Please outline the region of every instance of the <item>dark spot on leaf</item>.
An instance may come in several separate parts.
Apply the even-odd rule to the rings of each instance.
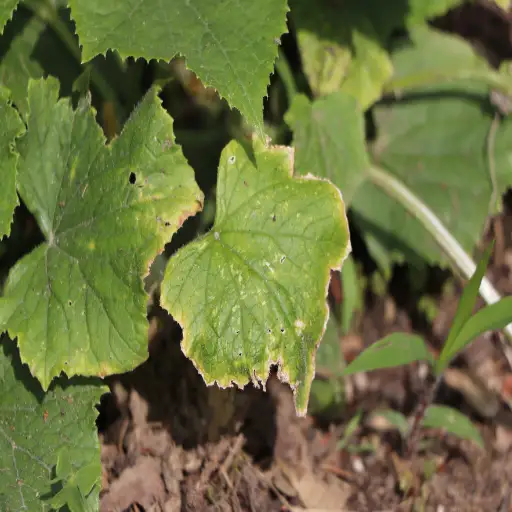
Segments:
[[[236,334],[238,335],[240,331],[238,330],[236,330],[235,333]]]
[[[283,255],[280,259],[280,260],[281,265],[284,261],[286,257],[286,256]]]
[[[246,181],[245,179],[243,182],[244,186],[248,186],[247,182]]]
[[[284,333],[286,331],[284,330],[286,329],[282,328],[280,329],[281,333]]]
[[[165,221],[164,225],[167,227],[170,226],[170,222],[169,221]]]
[[[272,217],[272,221],[275,222],[276,222],[276,217],[275,213]]]
[[[241,357],[242,356],[242,352],[239,352],[239,356]]]
[[[129,179],[129,183],[133,185],[134,184],[136,183],[136,174],[134,172],[130,172]]]
[[[267,331],[268,334],[271,334],[272,332],[270,328],[268,328]]]
[[[72,305],[72,301],[70,299],[68,302],[69,307],[70,306]]]

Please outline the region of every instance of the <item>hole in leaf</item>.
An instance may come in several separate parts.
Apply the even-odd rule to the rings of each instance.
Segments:
[[[235,163],[236,159],[234,155],[233,155],[228,158],[228,162],[231,164]]]
[[[130,172],[129,179],[129,183],[133,185],[134,184],[136,183],[136,174],[134,172]]]

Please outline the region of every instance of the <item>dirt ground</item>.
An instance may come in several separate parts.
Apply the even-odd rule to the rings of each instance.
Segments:
[[[180,329],[164,311],[155,306],[151,314],[150,359],[131,373],[108,380],[112,393],[103,398],[98,421],[103,469],[102,511],[252,511],[340,510],[351,511],[512,511],[512,374],[499,333],[486,334],[477,339],[448,371],[434,401],[452,406],[471,417],[484,438],[485,450],[439,431],[422,431],[424,445],[413,459],[406,457],[399,434],[371,413],[379,408],[393,408],[411,417],[429,379],[428,369],[421,364],[349,377],[345,385],[346,401],[335,421],[320,417],[296,418],[290,390],[271,373],[265,391],[248,386],[244,391],[207,388],[191,363],[180,353]],[[415,331],[425,335],[433,351],[438,350],[448,331],[457,303],[459,290],[453,285],[453,291],[435,296],[438,311],[433,322],[428,321],[409,294],[400,287],[400,268],[386,295],[367,295],[364,315],[351,335],[339,339],[343,353],[349,358],[379,338],[394,331]],[[489,30],[483,34],[479,25],[482,7],[478,3],[472,8],[458,9],[438,22],[438,26],[456,31],[477,42],[484,40],[490,59],[512,58],[510,19],[487,8]],[[512,212],[508,212],[489,223],[488,238],[493,233],[497,240],[490,276],[501,293],[512,294]],[[356,411],[363,410],[362,422],[343,449],[336,448]]]

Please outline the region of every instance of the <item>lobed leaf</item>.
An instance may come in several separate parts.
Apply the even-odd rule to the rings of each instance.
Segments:
[[[68,100],[58,100],[58,83],[53,79],[30,82],[28,131],[19,144],[20,158],[18,177],[18,190],[26,205],[35,216],[46,241],[18,262],[10,272],[0,304],[0,327],[17,337],[22,359],[46,389],[53,377],[64,371],[68,374],[103,375],[130,370],[147,357],[146,295],[141,281],[151,262],[187,217],[200,209],[203,197],[194,180],[193,172],[174,141],[171,119],[162,108],[155,88],[151,89],[127,123],[120,137],[108,146],[88,104],[84,101],[73,111]]]
[[[195,364],[208,384],[216,382],[221,386],[266,380],[270,364],[279,364],[279,376],[294,388],[297,412],[305,414],[314,368],[315,352],[324,331],[328,313],[326,295],[331,269],[340,266],[350,249],[347,220],[339,191],[328,182],[307,177],[292,178],[292,154],[290,148],[276,147],[267,148],[256,138],[251,149],[233,141],[226,147],[221,156],[217,188],[217,210],[213,228],[207,235],[181,249],[170,259],[162,286],[162,304],[183,327],[182,350]]]
[[[459,335],[471,316],[478,296],[481,282],[486,272],[490,256],[494,245],[490,244],[478,264],[474,273],[465,287],[461,295],[455,316],[452,323],[449,334],[443,346],[443,348],[435,364],[435,373],[439,375],[448,365],[451,360],[469,341],[466,334],[459,338]],[[470,330],[465,332],[470,335]],[[494,312],[493,310],[493,321],[494,319]]]
[[[426,410],[422,425],[427,428],[439,428],[444,430],[463,439],[467,439],[472,441],[483,449],[484,445],[481,435],[478,430],[473,424],[470,419],[455,409],[447,406],[437,405],[430,405]]]
[[[366,349],[345,368],[344,375],[350,375],[359,372],[364,372],[404,365],[416,361],[426,361],[432,364],[432,357],[423,340],[420,336],[398,332],[387,336],[371,345]]]
[[[98,436],[95,422],[97,414],[96,406],[101,398],[99,397],[109,389],[91,380],[70,381],[61,378],[44,394],[39,384],[21,362],[14,343],[3,336],[0,345],[0,383],[2,390],[0,397],[0,466],[2,470],[0,481],[0,510],[48,510],[47,500],[60,500],[69,493],[79,494],[97,509],[101,480],[101,467]],[[54,473],[60,459],[65,454],[67,471],[58,481],[58,486],[52,485]],[[63,495],[58,496],[59,486]]]
[[[280,37],[286,30],[286,17],[288,9],[286,0],[218,0],[214,2],[208,0],[161,2],[157,0],[114,0],[106,3],[100,0],[69,0],[83,52],[83,57],[86,61],[110,49],[117,49],[122,57],[169,60],[178,55],[183,55],[190,67],[206,85],[213,87],[246,117],[249,123],[263,131],[263,110],[262,99],[267,93],[267,88],[277,54]]]
[[[0,238],[10,233],[14,209],[18,204],[18,199],[16,189],[16,175],[18,159],[19,156],[14,147],[15,140],[24,133],[25,128],[16,110],[12,107],[9,97],[8,91],[0,87],[0,172],[2,188],[2,192],[0,196]]]

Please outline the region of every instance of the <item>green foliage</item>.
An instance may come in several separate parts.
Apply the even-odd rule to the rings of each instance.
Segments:
[[[18,203],[18,199],[16,191],[16,172],[18,155],[14,148],[15,139],[23,134],[24,127],[15,109],[12,107],[8,98],[8,92],[0,88],[0,123],[2,127],[0,133],[0,176],[2,176],[2,193],[0,196],[0,238],[10,233],[13,211]]]
[[[420,336],[404,333],[397,332],[386,337],[372,344],[347,366],[343,374],[350,375],[358,372],[398,366],[417,361],[431,361],[432,357],[423,340]]]
[[[18,0],[0,0],[0,34],[2,34],[5,25],[7,21],[11,18],[12,14],[16,7]]]
[[[456,354],[461,352],[476,336],[490,329],[501,328],[512,322],[512,310],[510,297],[502,299],[497,303],[487,307],[472,316],[480,284],[488,264],[493,245],[491,244],[487,249],[479,263],[472,277],[463,291],[448,337],[438,358],[434,359],[428,350],[425,343],[421,337],[406,333],[394,333],[372,344],[365,350],[344,369],[344,374],[348,375],[358,372],[398,366],[420,360],[429,362],[437,375],[441,374]]]
[[[341,314],[340,316],[341,332],[347,334],[351,329],[354,317],[356,313],[362,311],[364,305],[363,300],[360,280],[358,275],[356,266],[353,257],[349,256],[344,263],[341,273],[343,296],[341,304]]]
[[[362,416],[362,411],[360,411],[352,417],[347,424],[344,431],[342,438],[338,442],[336,446],[337,450],[342,450],[347,447],[352,437],[355,433],[359,427],[361,422]]]
[[[262,130],[262,97],[266,96],[269,76],[272,71],[280,37],[286,30],[286,16],[288,8],[285,0],[261,0],[257,3],[251,0],[218,0],[214,2],[203,0],[192,2],[181,0],[165,7],[156,0],[145,0],[128,3],[118,0],[106,4],[100,0],[89,1],[69,0],[72,16],[76,23],[84,60],[88,60],[111,49],[117,49],[122,57],[132,56],[153,59],[169,60],[178,54],[185,56],[188,65],[206,85],[213,87],[245,116],[250,123]]]
[[[355,192],[365,178],[364,173],[371,166],[364,142],[364,122],[360,108],[352,97],[343,92],[336,92],[312,102],[303,95],[294,96],[291,107],[284,118],[294,131],[294,145],[296,150],[295,167],[298,174],[305,175],[311,172],[329,179],[338,185],[343,193],[344,200],[350,205]]]
[[[19,143],[20,158],[18,177],[18,189],[23,200],[36,217],[47,242],[18,262],[10,273],[0,305],[0,325],[18,340],[22,358],[46,390],[53,377],[64,371],[69,375],[105,375],[131,369],[147,357],[146,297],[141,278],[147,271],[150,263],[185,219],[201,207],[202,195],[194,181],[193,173],[174,141],[171,118],[162,110],[154,88],[149,92],[126,126],[120,137],[107,147],[88,103],[84,101],[74,111],[67,100],[58,100],[58,83],[54,80],[31,82],[29,86],[29,114],[27,134]]]
[[[438,375],[446,368],[453,357],[464,348],[467,343],[473,339],[471,337],[459,338],[459,334],[470,318],[474,308],[478,294],[480,284],[485,273],[492,250],[494,244],[490,244],[479,263],[473,275],[465,287],[459,301],[458,308],[452,323],[449,334],[443,346],[443,348],[435,364],[435,370]],[[512,321],[512,309],[509,313],[509,321]],[[460,343],[465,341],[465,344]]]
[[[425,227],[372,178],[371,166],[383,167],[422,201],[447,227],[466,251],[471,252],[480,238],[493,192],[490,179],[488,158],[494,158],[498,194],[503,193],[512,179],[512,170],[508,158],[510,151],[505,138],[510,123],[506,123],[490,156],[481,152],[486,146],[492,118],[483,106],[488,102],[485,84],[498,80],[487,64],[461,39],[423,27],[412,30],[410,43],[401,46],[393,52],[394,76],[387,89],[404,95],[412,87],[416,95],[395,102],[388,102],[375,108],[378,137],[371,147],[371,158],[366,154],[362,114],[355,103],[339,91],[309,102],[303,96],[295,97],[286,118],[294,132],[294,142],[297,152],[297,166],[300,172],[307,172],[316,160],[320,172],[332,179],[344,193],[347,204],[352,208],[355,225],[360,228],[372,255],[383,269],[387,270],[393,260],[405,261],[416,266],[439,263],[446,264],[446,257],[431,236],[417,236]],[[437,81],[441,79],[442,85],[431,85]]]
[[[280,377],[295,388],[297,412],[305,414],[316,364],[329,378],[317,381],[316,405],[343,404],[343,359],[338,334],[349,331],[355,311],[361,306],[360,283],[353,259],[342,271],[344,301],[336,304],[329,324],[326,297],[331,268],[339,268],[351,249],[345,207],[350,207],[354,230],[386,276],[396,259],[422,269],[426,263],[446,264],[445,255],[423,229],[436,230],[385,183],[393,180],[446,226],[467,253],[474,249],[487,216],[512,181],[510,120],[499,121],[489,107],[489,87],[506,99],[512,92],[511,76],[506,63],[496,72],[462,40],[428,28],[426,21],[457,5],[460,0],[394,0],[385,6],[372,0],[320,1],[291,0],[289,47],[297,43],[301,63],[288,65],[289,48],[282,48],[279,76],[286,82],[289,111],[277,95],[269,100],[263,125],[263,103],[289,12],[286,0],[174,1],[172,7],[156,1],[0,0],[0,149],[1,153],[0,238],[13,233],[2,241],[0,328],[17,340],[23,367],[13,342],[5,340],[0,365],[3,445],[0,449],[0,506],[3,510],[65,508],[74,511],[97,510],[100,469],[94,407],[103,389],[90,380],[53,380],[61,374],[103,376],[132,369],[147,357],[147,300],[143,280],[157,256],[148,289],[157,290],[164,272],[161,303],[183,327],[183,349],[207,381],[226,385],[265,382],[270,364],[278,363]],[[486,264],[483,260],[464,295],[454,325],[435,370],[439,372],[479,333],[510,323],[510,298],[470,315]],[[420,337],[397,332],[372,346],[346,369],[346,374],[421,360],[435,363]],[[433,407],[426,419],[464,437],[478,439],[468,423]],[[13,214],[19,197],[38,223],[43,241]],[[182,237],[172,238],[186,219],[202,209],[203,193],[208,197],[208,212]],[[291,129],[296,151],[266,143],[265,132],[289,137],[282,117]],[[175,139],[169,110],[180,128],[183,151]],[[359,423],[360,414],[348,424],[345,446]],[[179,55],[201,83],[174,60]],[[202,86],[211,86],[224,102]],[[166,82],[163,92],[154,85]],[[175,251],[196,234],[196,239]]]
[[[439,405],[432,405],[427,408],[422,424],[426,428],[440,428],[463,439],[468,439],[476,443],[479,447],[483,448],[484,444],[480,434],[476,428],[468,418],[456,410],[450,407]]]
[[[324,294],[330,277],[330,269],[339,268],[349,249],[348,226],[339,191],[328,182],[307,177],[292,178],[291,153],[288,149],[266,147],[257,139],[247,148],[233,141],[224,149],[219,166],[216,218],[211,231],[205,236],[181,249],[169,262],[162,287],[162,304],[180,324],[184,331],[182,345],[183,352],[193,360],[207,383],[217,382],[224,387],[234,382],[241,387],[251,380],[265,381],[270,363],[279,363],[281,377],[294,387],[297,411],[305,414],[314,370],[314,355],[325,328],[328,312]]]
[[[106,389],[93,381],[60,379],[54,383],[48,392],[44,394],[36,379],[31,376],[26,366],[22,365],[15,344],[4,337],[1,341],[0,366],[0,384],[2,391],[0,395],[0,463],[2,474],[0,481],[0,510],[49,510],[45,503],[59,502],[70,493],[95,506],[89,510],[98,509],[98,497],[101,483],[100,476],[99,443],[95,427],[97,413],[95,406]],[[81,509],[73,507],[73,511]]]
[[[298,41],[305,72],[315,95],[319,96],[341,90],[355,97],[361,105],[365,109],[380,97],[383,85],[392,75],[392,65],[387,51],[382,46],[382,35],[379,21],[366,9],[367,3],[351,1],[339,4],[326,1],[313,3],[306,0],[293,0],[291,4],[292,10],[292,18],[297,30]]]

